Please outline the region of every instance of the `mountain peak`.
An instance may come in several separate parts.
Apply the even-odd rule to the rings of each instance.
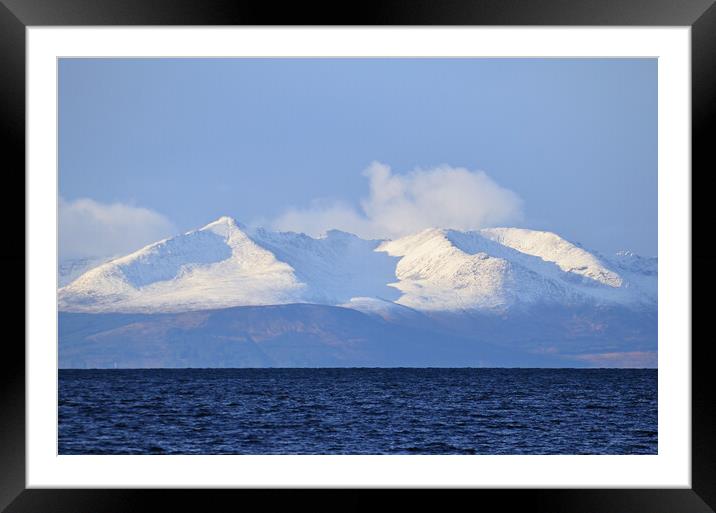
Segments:
[[[202,227],[201,230],[210,228],[217,225],[226,225],[236,227],[238,227],[238,224],[234,218],[224,215],[226,216],[221,216],[215,220]]]
[[[232,232],[242,230],[243,226],[230,216],[221,216],[221,217],[199,229],[198,231],[210,231],[222,236],[228,236]]]

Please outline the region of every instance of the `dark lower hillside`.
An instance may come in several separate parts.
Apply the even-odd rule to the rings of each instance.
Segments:
[[[558,353],[566,357],[574,356],[579,358],[620,352],[639,353],[655,353],[657,349],[658,318],[656,309],[631,310],[623,307],[605,306],[598,307],[584,305],[568,308],[553,306],[542,306],[525,309],[515,308],[498,316],[475,312],[443,313],[431,314],[430,319],[444,330],[461,336],[470,333],[501,346],[536,353]]]
[[[59,367],[64,368],[119,368],[200,367],[204,368],[255,367],[540,367],[625,366],[647,366],[656,349],[655,323],[652,337],[649,318],[630,319],[631,324],[620,318],[605,329],[603,319],[575,320],[574,315],[550,318],[545,312],[540,318],[518,317],[463,316],[451,318],[425,318],[420,321],[391,320],[345,308],[306,304],[248,307],[168,314],[85,314],[60,312],[59,317]],[[565,322],[576,324],[572,331],[565,328]],[[623,352],[628,360],[618,358]]]

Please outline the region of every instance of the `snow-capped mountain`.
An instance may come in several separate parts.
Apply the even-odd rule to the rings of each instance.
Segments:
[[[513,228],[496,228],[469,232],[433,229],[423,231],[417,234],[381,244],[378,250],[400,258],[396,270],[397,281],[393,285],[403,293],[398,303],[421,310],[469,310],[502,309],[517,305],[552,304],[648,304],[656,302],[656,274],[647,275],[639,268],[627,265],[620,266],[565,240],[553,233]]]
[[[412,311],[460,311],[501,312],[514,307],[536,305],[616,305],[632,307],[656,306],[657,260],[622,252],[610,258],[586,250],[552,233],[514,228],[497,228],[468,232],[433,228],[392,241],[365,240],[346,232],[330,231],[321,239],[291,232],[285,233],[246,229],[228,217],[222,217],[203,228],[154,243],[129,255],[103,263],[59,289],[59,310],[79,312],[176,312],[245,306],[302,303],[342,306],[385,316],[410,316]]]

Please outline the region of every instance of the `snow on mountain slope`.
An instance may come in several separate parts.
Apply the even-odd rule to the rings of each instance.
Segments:
[[[231,218],[224,217],[200,229],[155,243],[127,256],[113,260],[90,271],[59,291],[60,309],[68,311],[108,311],[125,312],[154,311],[177,311],[237,306],[296,303],[338,304],[360,295],[397,299],[399,292],[387,284],[394,279],[395,259],[374,250],[381,241],[366,241],[345,232],[331,231],[324,238],[316,239],[297,233],[276,233],[258,230],[250,234]]]
[[[626,287],[630,289],[633,295],[645,298],[649,302],[656,304],[658,293],[658,261],[656,257],[643,257],[635,254],[629,251],[622,251],[617,253],[612,257],[608,259],[614,269],[627,279]]]
[[[503,257],[503,249],[483,238],[472,234],[467,235],[448,230],[429,229],[419,233],[382,244],[379,249],[391,255],[401,257],[396,270],[398,281],[392,285],[404,292],[398,303],[421,310],[447,310],[494,309],[514,304],[519,299],[525,302],[536,300],[542,290],[553,285],[538,274]],[[549,296],[564,295],[566,291],[562,288],[550,292]]]
[[[396,302],[372,297],[354,297],[348,302],[338,305],[345,308],[349,308],[370,315],[375,316],[387,321],[402,322],[406,322],[414,326],[419,326],[425,322],[426,318],[422,313],[416,310],[405,306]]]
[[[384,242],[378,249],[394,256],[401,257],[396,270],[398,281],[392,285],[404,292],[398,303],[421,310],[467,310],[478,309],[499,310],[516,305],[595,302],[600,303],[655,303],[655,276],[650,280],[654,282],[653,290],[625,280],[621,275],[595,256],[552,233],[510,228],[462,232],[452,230],[430,229],[393,241]]]
[[[86,258],[65,260],[59,263],[58,268],[58,286],[63,287],[76,279],[80,276],[92,269],[108,261],[113,259],[113,257],[108,257],[106,258]]]
[[[90,271],[59,291],[60,309],[70,311],[176,311],[240,305],[279,304],[293,301],[305,286],[297,280],[291,266],[276,259],[272,253],[256,244],[229,217],[223,217],[201,229],[155,243],[127,256],[113,260]]]
[[[418,314],[412,310],[473,310],[500,311],[517,305],[602,303],[635,305],[656,304],[656,261],[625,253],[610,260],[587,251],[551,233],[509,228],[496,228],[471,232],[431,229],[393,241],[368,241],[351,234],[334,230],[319,239],[296,233],[276,233],[260,229],[250,232],[226,216],[200,229],[157,242],[129,255],[101,264],[58,290],[60,310],[92,312],[171,312],[239,306],[302,303],[339,305],[383,316],[401,316]]]
[[[396,300],[400,295],[399,291],[388,285],[395,277],[396,258],[375,250],[382,241],[364,240],[352,234],[336,230],[329,230],[324,237],[315,239],[306,235],[289,232],[271,232],[260,229],[251,234],[252,238],[275,255],[277,259],[287,263],[293,268],[297,279],[307,287],[302,296],[304,300],[321,304],[336,304],[358,296],[373,297],[388,300]]]
[[[606,267],[596,256],[550,232],[511,228],[480,229],[480,235],[491,240],[523,253],[539,257],[548,262],[553,262],[564,272],[577,274],[611,287],[620,287],[623,282],[619,275]]]

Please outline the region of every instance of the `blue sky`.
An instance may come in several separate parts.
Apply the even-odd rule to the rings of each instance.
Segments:
[[[59,177],[61,238],[67,240],[65,254],[86,257],[94,243],[97,253],[123,251],[165,233],[192,229],[227,214],[244,223],[296,229],[319,229],[332,220],[346,229],[358,224],[371,236],[386,228],[385,217],[403,204],[424,215],[420,223],[446,222],[463,228],[492,223],[549,230],[605,253],[627,248],[646,255],[657,255],[657,61],[650,59],[61,59],[59,67]],[[382,188],[400,187],[400,203],[384,203]],[[436,180],[446,184],[439,197],[430,193]],[[116,247],[108,248],[100,233],[111,233]]]

